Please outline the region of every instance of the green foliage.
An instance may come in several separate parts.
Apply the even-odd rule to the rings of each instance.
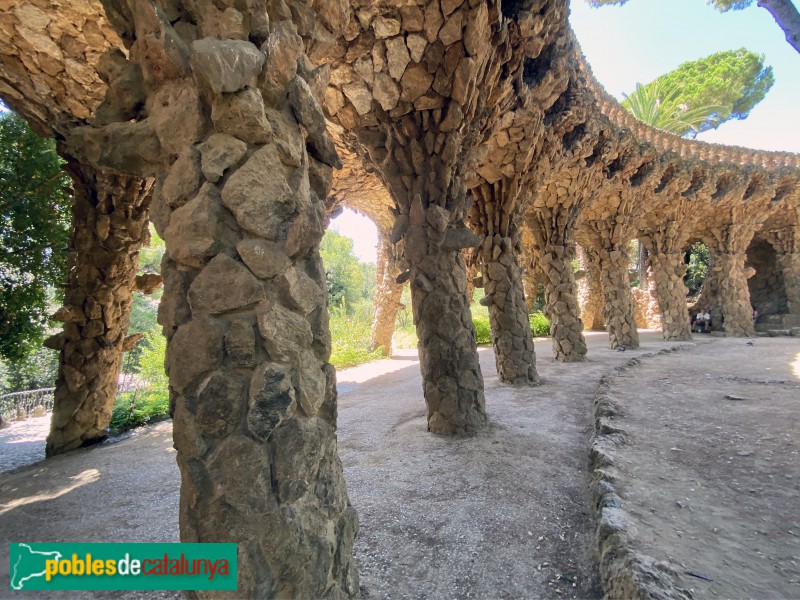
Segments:
[[[476,342],[479,344],[486,344],[492,342],[491,334],[490,321],[488,317],[480,316],[473,316],[473,323],[476,333]]]
[[[43,347],[39,347],[24,359],[12,363],[0,361],[0,394],[3,394],[34,389],[46,388],[55,386],[58,368],[58,353]]]
[[[60,297],[63,293],[59,286],[66,278],[70,215],[68,190],[69,178],[61,170],[62,160],[56,155],[54,140],[39,138],[22,118],[10,112],[0,113],[0,247],[0,357],[17,364],[33,352],[43,339],[48,318],[48,291]]]
[[[369,350],[371,330],[371,306],[367,301],[363,301],[351,308],[350,314],[344,309],[337,307],[332,307],[330,311],[330,325],[332,340],[332,349],[330,361],[336,368],[343,368],[350,367],[381,358],[382,354],[379,350],[373,351]]]
[[[714,128],[731,119],[745,119],[753,107],[762,100],[774,83],[772,67],[764,67],[764,56],[741,49],[719,52],[704,58],[684,63],[674,70],[645,85],[637,84],[633,94],[626,95],[622,105],[637,118],[650,125],[680,135],[692,135]]]
[[[327,275],[328,298],[330,307],[343,306],[350,311],[360,299],[367,298],[374,285],[374,274],[371,284],[365,280],[365,270],[353,253],[353,244],[350,239],[332,230],[327,230],[320,244],[320,252]]]
[[[540,311],[535,312],[530,314],[529,317],[530,326],[532,331],[533,337],[549,337],[551,324],[549,319]]]
[[[169,397],[168,388],[151,388],[139,389],[118,395],[112,413],[109,429],[114,433],[118,433],[156,421],[166,418],[169,414]]]
[[[701,242],[697,242],[691,248],[689,252],[687,271],[684,280],[690,296],[698,294],[707,275],[709,266],[709,251],[707,246]]]
[[[110,426],[111,431],[116,433],[144,425],[152,421],[159,420],[167,417],[169,413],[169,403],[168,380],[164,370],[164,363],[166,348],[166,338],[157,330],[151,330],[140,344],[142,350],[138,360],[138,367],[141,386],[132,391],[119,394],[116,399],[112,414]]]
[[[139,254],[139,272],[142,273],[148,272],[153,273],[160,273],[161,262],[166,249],[164,241],[158,235],[152,223],[149,228],[150,237],[150,241],[149,245],[140,249]]]

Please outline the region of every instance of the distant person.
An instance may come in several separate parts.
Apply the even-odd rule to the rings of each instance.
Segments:
[[[704,318],[703,320],[704,315],[704,311],[700,310],[695,317],[695,330],[698,334],[703,332]]]
[[[759,317],[759,313],[758,309],[754,306],[752,306],[752,314],[753,324],[757,323]]]
[[[712,318],[710,312],[706,309],[703,315],[703,324],[705,333],[710,333],[711,329],[712,322]]]

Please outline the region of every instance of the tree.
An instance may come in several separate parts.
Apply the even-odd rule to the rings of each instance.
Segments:
[[[774,83],[772,67],[764,66],[764,57],[742,48],[716,53],[704,58],[684,63],[674,70],[659,77],[645,85],[637,84],[636,89],[632,94],[626,95],[622,105],[638,118],[651,125],[680,135],[695,134],[714,128],[731,119],[745,119],[754,106],[763,99]]]
[[[353,253],[353,244],[350,239],[332,230],[327,230],[320,244],[320,252],[327,275],[329,303],[332,306],[344,304],[348,308],[352,307],[360,298],[364,289],[364,274],[358,260]]]
[[[22,118],[10,112],[1,112],[0,117],[0,207],[0,358],[16,362],[30,355],[42,341],[48,319],[49,301],[58,301],[64,293],[60,286],[66,278],[70,215],[68,190],[69,178],[61,169],[61,160],[56,153],[54,140],[39,138]]]
[[[757,0],[757,6],[761,7],[769,12],[783,32],[787,41],[800,54],[800,13],[791,0]],[[730,10],[742,10],[752,5],[755,0],[708,0],[708,3],[721,12],[726,12]],[[606,5],[625,5],[629,0],[585,0],[591,5],[595,7]]]

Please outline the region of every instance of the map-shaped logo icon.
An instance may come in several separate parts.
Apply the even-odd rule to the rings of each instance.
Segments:
[[[29,544],[20,543],[11,545],[10,568],[10,586],[12,590],[24,590],[26,582],[38,578],[44,578],[46,573],[46,560],[59,560],[63,557],[60,552],[46,552],[34,550]]]

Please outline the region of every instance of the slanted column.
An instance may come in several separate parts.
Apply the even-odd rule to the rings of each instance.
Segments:
[[[776,258],[776,264],[782,273],[783,277],[787,303],[787,309],[789,314],[800,314],[800,251],[778,254]]]
[[[664,339],[670,341],[691,340],[691,327],[686,299],[688,292],[683,280],[687,267],[684,261],[684,253],[685,237],[681,235],[681,224],[675,220],[662,224],[658,229],[644,233],[640,240],[646,251],[656,288],[656,294],[661,314],[662,331]]]
[[[622,347],[633,349],[639,347],[639,339],[634,315],[632,295],[628,271],[630,262],[628,244],[631,238],[630,231],[630,218],[624,214],[602,221],[595,221],[590,224],[595,236],[604,299],[603,314],[609,336],[609,344],[611,349]]]
[[[486,417],[482,375],[479,363],[467,289],[467,276],[461,249],[477,245],[479,239],[465,227],[463,220],[463,195],[460,203],[451,203],[442,198],[435,204],[432,199],[426,204],[417,193],[408,206],[409,213],[398,216],[397,231],[404,231],[402,246],[408,269],[401,277],[410,281],[413,312],[417,335],[424,394],[428,411],[428,429],[435,434],[471,435],[486,426]]]
[[[138,250],[149,241],[148,210],[152,181],[93,168],[69,158],[66,168],[73,179],[72,228],[69,277],[63,306],[54,317],[64,323],[64,330],[46,341],[48,347],[61,350],[51,429],[46,445],[46,455],[50,457],[106,438],[115,398],[138,263]]]
[[[544,275],[546,312],[551,322],[551,334],[554,358],[562,362],[579,362],[584,360],[587,351],[578,301],[578,293],[572,263],[574,256],[574,246],[572,238],[577,211],[575,207],[557,205],[553,207],[544,206],[535,209],[528,218],[534,242],[534,248]]]
[[[596,251],[577,244],[577,256],[580,268],[578,282],[578,300],[580,307],[580,315],[585,328],[589,330],[605,330],[605,323],[602,316],[602,308],[604,303],[599,262],[599,257]]]
[[[100,129],[86,128],[76,139],[91,157],[127,168],[148,168],[160,173],[153,203],[152,217],[167,246],[163,263],[164,293],[158,316],[168,340],[166,364],[173,407],[173,436],[181,473],[179,534],[183,542],[236,542],[238,546],[238,597],[352,597],[360,594],[351,552],[359,521],[349,502],[337,451],[335,370],[328,362],[331,348],[324,271],[318,249],[325,227],[324,199],[331,184],[331,167],[340,163],[327,134],[319,99],[328,83],[324,70],[311,69],[300,34],[338,35],[343,25],[324,20],[348,14],[340,5],[318,13],[304,4],[301,13],[277,8],[268,15],[265,3],[238,4],[222,12],[207,2],[199,15],[192,3],[174,5],[170,21],[152,2],[138,2],[127,24],[119,13],[114,23],[131,43],[129,57],[141,67],[147,93],[147,120],[121,121]],[[197,41],[183,40],[178,32],[196,31]],[[197,592],[199,598],[219,595]],[[296,25],[290,18],[302,14]]]
[[[755,229],[752,224],[731,224],[712,231],[705,240],[713,252],[713,262],[709,267],[709,278],[713,278],[717,289],[716,295],[721,311],[722,329],[728,336],[741,337],[754,335],[747,270],[745,269],[746,251],[754,234]]]
[[[800,228],[796,225],[789,225],[782,228],[766,232],[765,236],[776,252],[776,266],[782,273],[788,314],[800,314]]]
[[[380,348],[385,356],[392,356],[392,341],[397,313],[402,307],[401,301],[402,285],[396,283],[396,277],[401,273],[394,254],[394,249],[384,234],[380,235],[378,261],[376,272],[376,283],[370,345],[373,350]]]
[[[535,352],[523,287],[522,272],[517,261],[517,245],[511,237],[486,236],[481,247],[481,259],[485,297],[479,302],[488,307],[492,338],[498,375],[501,381],[514,384],[534,384],[539,381],[535,366]]]

